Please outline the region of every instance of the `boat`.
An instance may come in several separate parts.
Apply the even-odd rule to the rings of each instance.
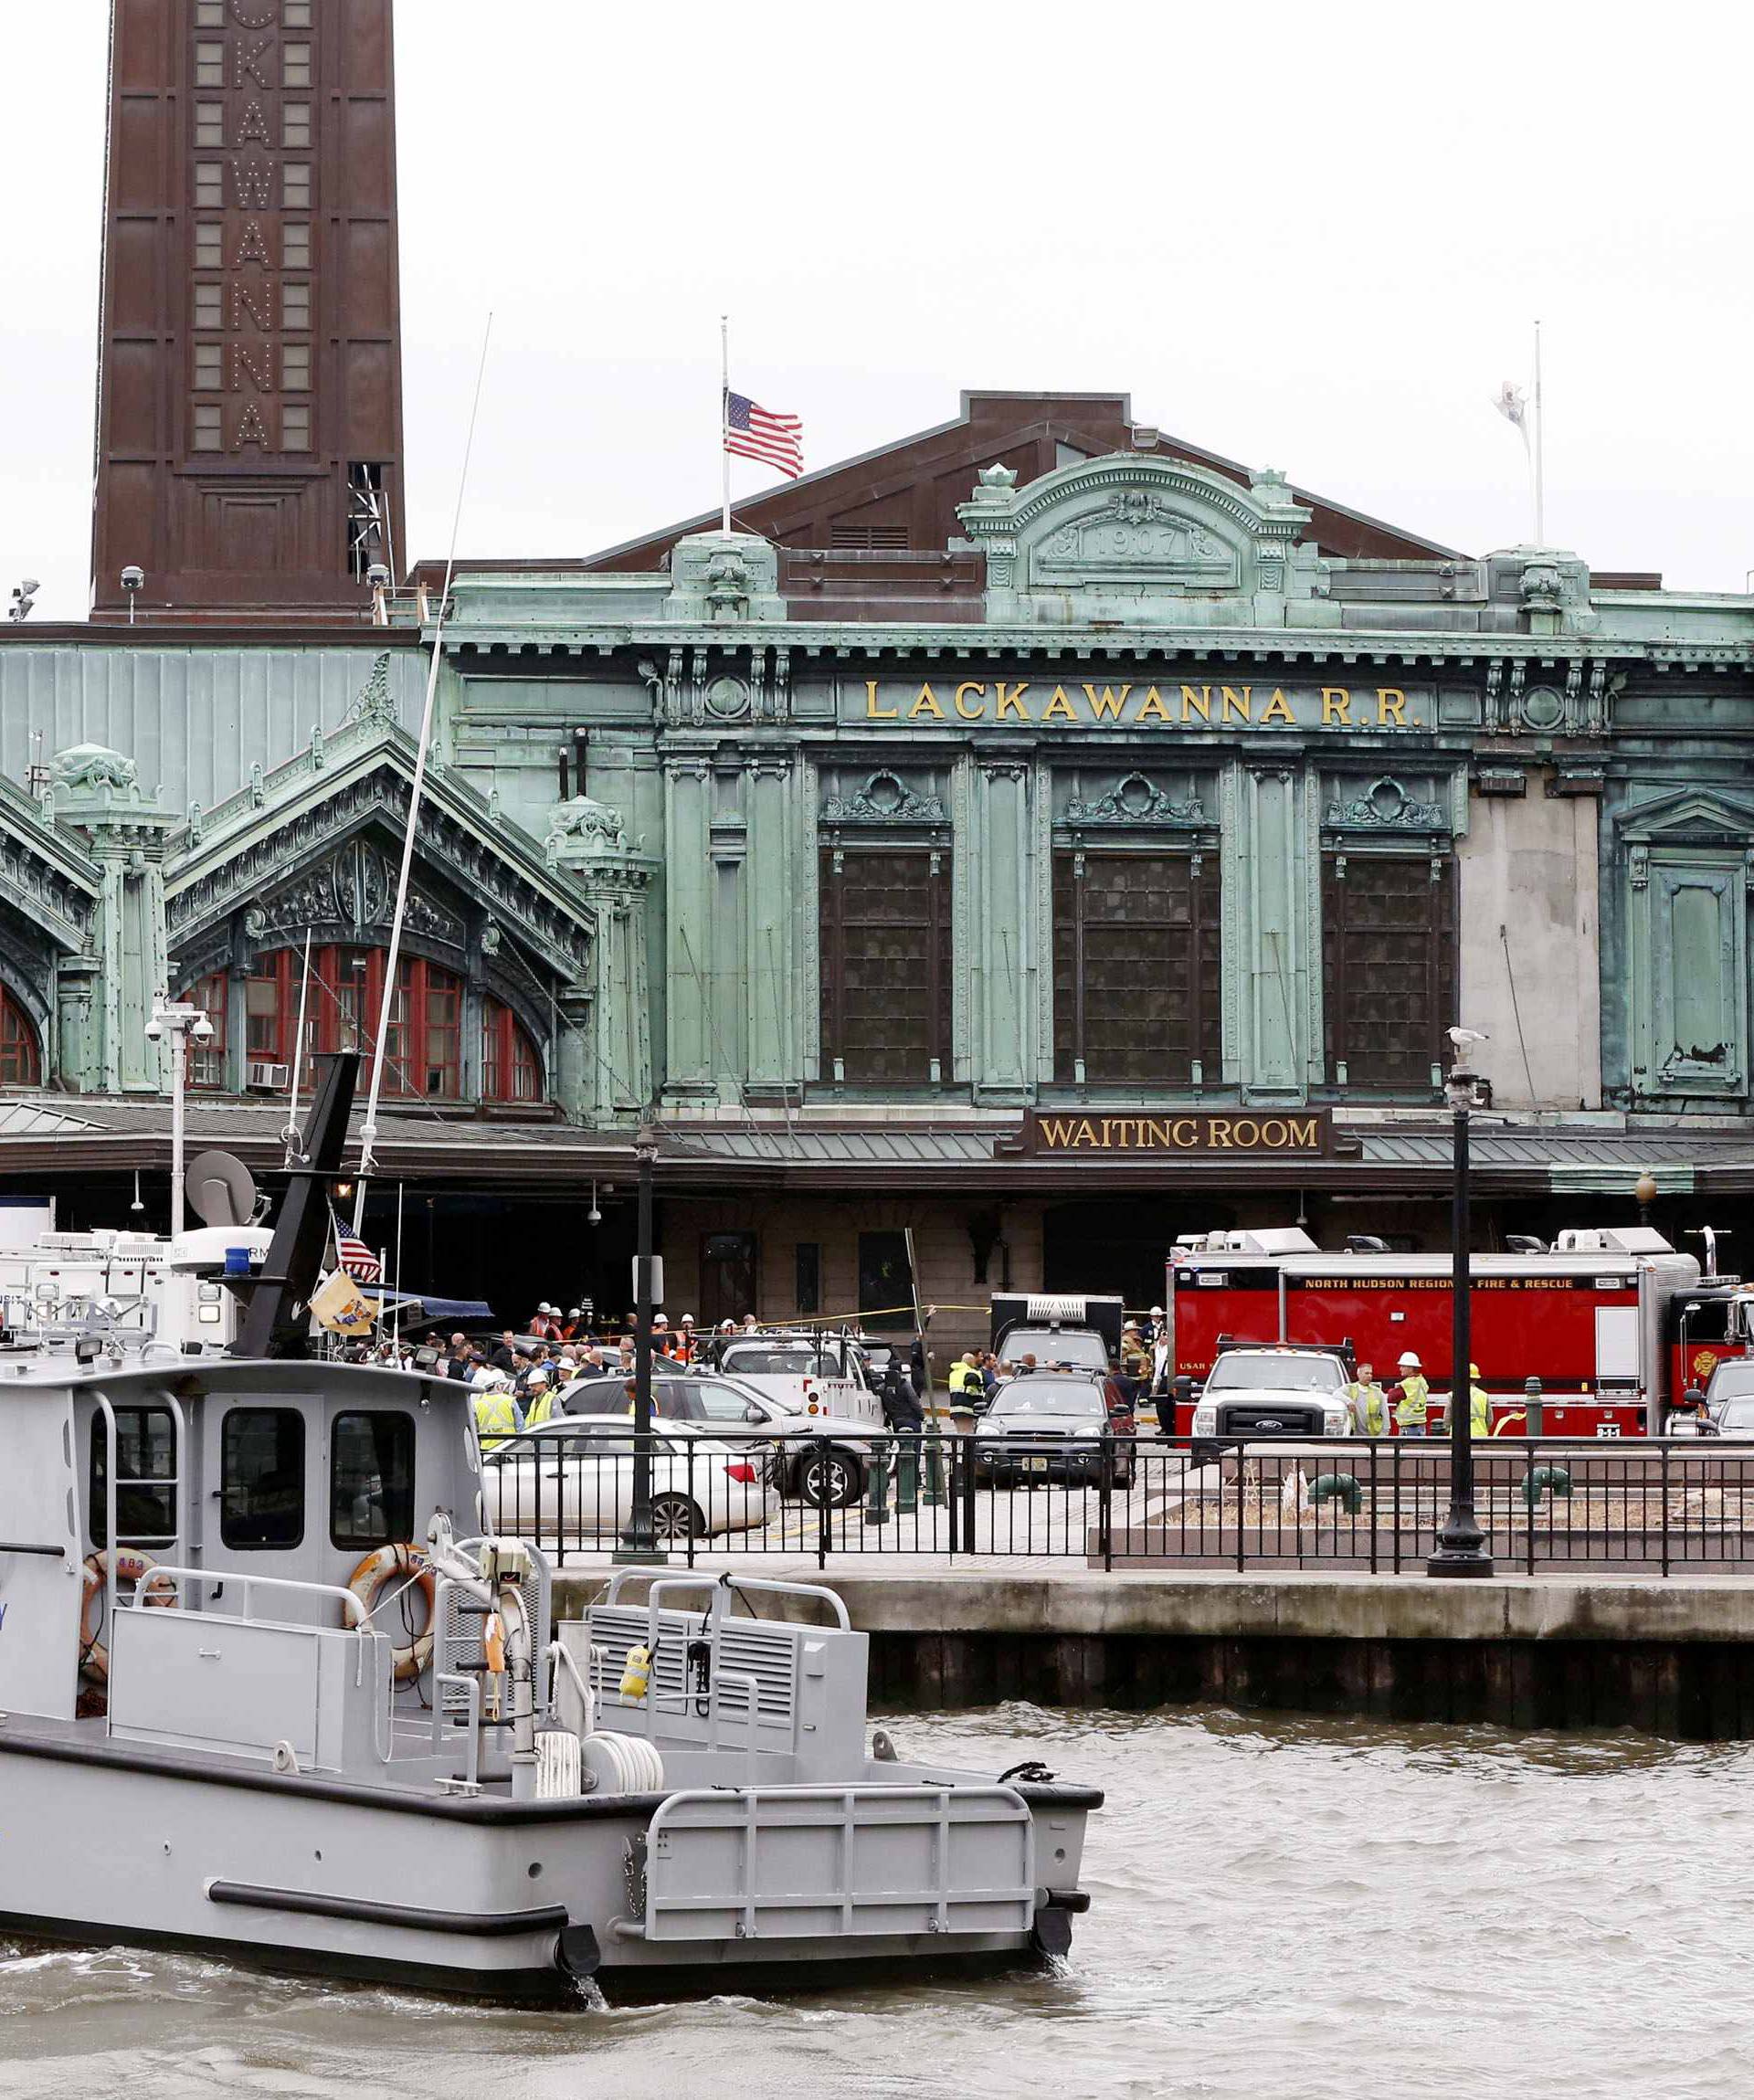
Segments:
[[[803,1584],[620,1567],[579,1619],[556,1621],[553,1570],[533,1543],[484,1532],[481,1459],[466,1388],[423,1373],[311,1359],[309,1310],[328,1232],[326,1188],[344,1138],[355,1061],[330,1060],[271,1244],[222,1281],[242,1307],[232,1355],[124,1355],[78,1333],[0,1363],[0,1930],[50,1939],[170,1946],[285,1970],[365,1978],[460,1997],[558,2003],[701,1989],[782,1988],[886,1968],[935,1979],[949,1968],[1062,1956],[1087,1897],[1079,1878],[1086,1819],[1102,1797],[1024,1760],[999,1776],[906,1760],[869,1726],[866,1641],[832,1590]]]

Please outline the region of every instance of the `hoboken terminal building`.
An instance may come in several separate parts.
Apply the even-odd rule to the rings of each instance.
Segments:
[[[969,394],[950,419],[740,506],[730,535],[697,518],[563,560],[462,564],[451,590],[403,952],[368,1240],[402,1240],[407,1281],[488,1294],[512,1318],[539,1297],[622,1309],[636,1130],[650,1125],[671,1315],[875,1314],[906,1302],[905,1231],[946,1341],[975,1339],[992,1288],[1114,1289],[1150,1305],[1178,1233],[1303,1220],[1328,1246],[1357,1231],[1443,1246],[1450,1142],[1440,1082],[1452,1024],[1480,1029],[1492,1097],[1474,1142],[1482,1237],[1638,1219],[1633,1184],[1654,1174],[1658,1225],[1751,1229],[1749,910],[1754,868],[1754,603],[1678,592],[1551,547],[1462,553],[1140,423],[1125,394]],[[227,8],[168,0],[117,16],[91,621],[0,632],[0,1173],[10,1194],[53,1196],[61,1223],[128,1223],[138,1169],[149,1223],[163,1223],[169,1067],[143,1025],[162,991],[196,999],[216,1028],[188,1074],[191,1140],[235,1149],[272,1182],[296,1047],[361,1044],[375,1025],[440,577],[404,559],[388,0],[353,0],[344,40],[322,5],[251,41],[241,79]]]

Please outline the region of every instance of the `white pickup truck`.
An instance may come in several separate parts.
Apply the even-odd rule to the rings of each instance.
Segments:
[[[1355,1433],[1354,1417],[1345,1388],[1354,1377],[1351,1363],[1341,1350],[1293,1345],[1222,1348],[1204,1385],[1192,1418],[1192,1437],[1220,1442],[1317,1439]]]
[[[880,1430],[882,1426],[882,1401],[864,1378],[855,1343],[846,1335],[771,1331],[726,1338],[716,1353],[716,1367],[763,1393],[791,1412],[805,1417],[827,1415],[866,1421]]]

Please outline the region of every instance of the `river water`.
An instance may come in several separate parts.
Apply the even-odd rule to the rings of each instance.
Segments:
[[[1423,2095],[1549,2100],[1711,2100],[1754,2091],[1754,1747],[1678,1748],[1628,1736],[1543,1736],[1178,1709],[1162,1715],[1062,1714],[1015,1705],[975,1714],[897,1717],[888,1724],[906,1752],[998,1768],[1029,1754],[1108,1790],[1110,1807],[1094,1820],[1084,1878],[1094,1898],[1066,1968],[980,1981],[551,2014],[454,2009],[415,1995],[265,1979],[217,1962],[120,1950],[77,1952],[0,1942],[0,2095],[26,2099],[426,2100],[463,2093],[521,2100],[677,2100],[685,2095],[804,2100],[1170,2095],[1202,2100],[1419,2100]]]

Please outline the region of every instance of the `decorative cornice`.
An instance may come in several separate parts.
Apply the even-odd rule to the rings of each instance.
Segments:
[[[1072,801],[1066,807],[1062,821],[1069,826],[1138,826],[1206,828],[1210,822],[1199,797],[1180,803],[1137,771],[1120,778],[1109,793],[1093,801]]]

